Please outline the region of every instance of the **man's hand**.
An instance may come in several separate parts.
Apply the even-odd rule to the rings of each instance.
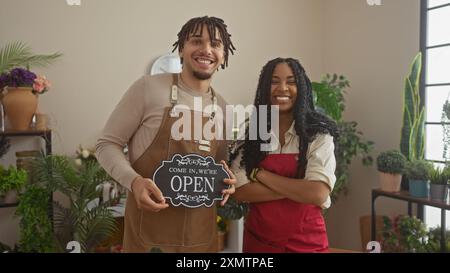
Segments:
[[[169,206],[166,202],[160,190],[152,180],[147,178],[138,177],[133,180],[131,185],[132,191],[135,199],[137,203],[138,208],[153,212],[158,212],[163,209],[167,208]]]
[[[232,186],[228,189],[223,190],[222,193],[225,194],[224,199],[220,202],[221,206],[224,206],[227,201],[229,198],[229,196],[235,193],[235,185],[237,181],[236,177],[235,176],[229,168],[224,160],[221,161],[225,169],[231,178],[229,179],[224,179],[224,183],[225,183]]]

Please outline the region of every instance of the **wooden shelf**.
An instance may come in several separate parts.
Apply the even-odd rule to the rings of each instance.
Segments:
[[[379,189],[374,189],[372,193],[376,196],[384,196],[392,198],[406,201],[420,204],[439,208],[443,209],[450,210],[450,205],[449,201],[445,202],[441,201],[433,200],[429,198],[422,198],[412,197],[409,193],[408,191],[393,192],[389,192],[383,191]]]
[[[40,136],[45,135],[51,133],[51,130],[36,130],[32,129],[24,131],[25,130],[15,130],[7,129],[9,130],[1,131],[0,132],[0,136]]]

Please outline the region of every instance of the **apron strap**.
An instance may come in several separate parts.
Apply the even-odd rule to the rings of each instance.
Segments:
[[[178,98],[178,75],[176,74],[172,74],[173,81],[172,83],[170,97],[170,103],[172,104],[172,108],[177,104]]]

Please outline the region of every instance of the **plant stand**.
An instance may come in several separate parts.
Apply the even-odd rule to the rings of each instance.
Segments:
[[[4,136],[9,138],[16,137],[42,137],[45,143],[45,149],[46,155],[50,155],[52,152],[52,131],[50,130],[30,130],[24,131],[9,130],[1,132],[0,131],[0,136]],[[52,223],[53,221],[53,196],[49,196],[49,210],[48,214],[51,221]],[[17,207],[18,203],[17,201],[17,203],[9,204],[0,204],[0,208],[13,207]]]

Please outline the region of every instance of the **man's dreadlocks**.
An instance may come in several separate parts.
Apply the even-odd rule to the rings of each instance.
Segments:
[[[198,30],[202,36],[202,30],[203,25],[206,25],[210,39],[210,43],[216,36],[216,30],[218,30],[224,47],[224,56],[225,62],[221,66],[223,70],[228,64],[228,59],[229,53],[234,54],[235,48],[230,38],[231,36],[227,31],[227,27],[223,20],[219,18],[215,17],[203,16],[205,17],[198,17],[190,19],[182,28],[178,34],[178,40],[173,44],[174,48],[172,52],[174,52],[178,47],[178,51],[182,51],[184,47],[184,44],[188,39],[192,33],[196,34]]]

